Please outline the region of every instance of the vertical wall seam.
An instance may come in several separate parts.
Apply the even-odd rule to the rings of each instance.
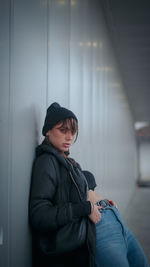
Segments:
[[[12,84],[12,61],[13,37],[14,17],[14,0],[10,0],[9,5],[9,108],[8,127],[8,266],[11,267],[11,224],[12,220],[11,215],[11,197],[12,179],[12,148],[13,128],[13,103]]]
[[[84,73],[84,47],[83,45],[82,52],[82,70],[81,85],[82,88],[81,91],[82,107],[82,111],[81,115],[82,116],[81,118],[82,124],[83,126],[84,112],[84,104],[83,106],[84,102],[84,91],[83,93],[84,83],[83,77]],[[83,19],[82,26],[82,32],[83,44],[84,42],[84,3],[86,2],[82,1],[82,21]],[[82,43],[82,40],[81,41]]]
[[[48,89],[49,73],[49,48],[50,50],[49,45],[49,5],[50,7],[49,2],[51,0],[47,0],[47,47],[46,51],[47,49],[46,58],[47,56],[46,65],[46,108],[48,105]]]
[[[68,19],[69,21],[68,26],[69,24],[68,29],[68,33],[69,31],[68,38],[68,98],[67,103],[68,101],[68,105],[70,108],[70,101],[71,103],[70,99],[71,95],[70,89],[71,91],[70,82],[71,66],[71,61],[70,63],[71,59],[71,0],[69,0],[68,9]]]

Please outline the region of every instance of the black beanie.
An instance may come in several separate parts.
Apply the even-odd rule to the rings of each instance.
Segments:
[[[86,171],[82,171],[86,179],[88,184],[88,188],[92,190],[95,190],[93,189],[97,186],[94,175],[90,172],[85,170]]]
[[[55,102],[56,103],[51,104],[47,110],[47,113],[45,119],[44,125],[42,131],[42,133],[45,137],[46,135],[46,133],[55,126],[58,122],[68,118],[73,118],[77,121],[78,121],[77,118],[73,112],[65,108],[60,106],[59,104]]]

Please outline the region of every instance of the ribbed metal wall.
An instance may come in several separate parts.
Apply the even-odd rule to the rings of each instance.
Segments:
[[[139,145],[139,161],[140,169],[139,167],[140,171],[140,176],[139,178],[140,182],[150,182],[150,166],[149,162],[150,156],[150,142],[146,141],[145,142],[141,142]]]
[[[116,201],[122,213],[124,212],[134,187],[137,176],[137,160],[136,147],[132,117],[121,78],[114,56],[103,17],[99,0],[48,0],[31,1],[19,0],[2,0],[0,4],[0,85],[1,92],[0,105],[0,139],[1,143],[0,160],[0,246],[0,267],[31,267],[31,238],[28,223],[28,201],[31,170],[35,146],[42,140],[41,131],[46,109],[53,101],[57,101],[62,105],[72,109],[76,113],[79,120],[79,140],[72,146],[71,154],[81,165],[85,169],[91,170],[97,178],[98,192]]]

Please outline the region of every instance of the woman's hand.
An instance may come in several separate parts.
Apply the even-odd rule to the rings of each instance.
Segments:
[[[95,205],[92,203],[91,202],[92,209],[91,214],[89,216],[90,220],[94,223],[96,224],[97,223],[101,220],[101,214],[99,210],[103,207]]]
[[[99,195],[95,192],[93,190],[89,190],[88,193],[88,200],[92,202],[94,204],[102,199],[100,196],[101,195]]]

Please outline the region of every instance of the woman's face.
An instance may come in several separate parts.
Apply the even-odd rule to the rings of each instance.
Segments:
[[[54,147],[63,152],[67,152],[69,149],[71,145],[74,140],[75,133],[72,132],[71,126],[69,122],[69,120],[66,125],[67,126],[63,126],[61,122],[56,125],[50,130],[47,132],[46,137],[47,135],[50,142]]]

